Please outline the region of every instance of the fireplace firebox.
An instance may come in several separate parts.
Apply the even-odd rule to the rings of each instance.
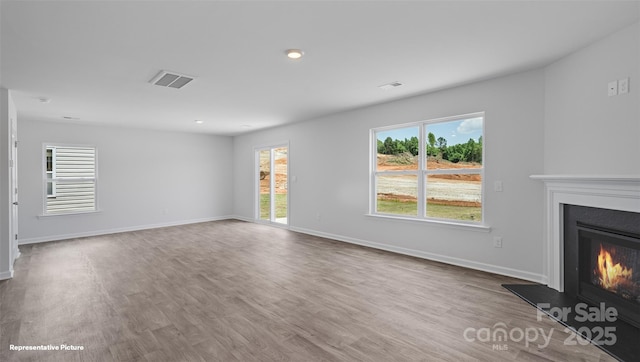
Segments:
[[[640,328],[640,237],[621,231],[599,227],[577,222],[578,276],[577,297],[590,304],[597,305],[604,302],[607,307],[614,307],[617,311],[619,318],[635,326]]]
[[[620,320],[640,329],[640,213],[574,205],[565,204],[563,208],[564,228],[564,291],[569,297],[573,297],[594,306],[600,306],[602,302],[608,307],[614,307]]]

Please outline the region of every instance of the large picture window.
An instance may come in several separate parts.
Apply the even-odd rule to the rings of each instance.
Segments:
[[[372,214],[481,224],[483,219],[483,157],[484,153],[483,136],[484,113],[477,113],[467,115],[452,117],[396,126],[373,129],[371,133],[373,147],[372,154],[372,185],[371,210]]]
[[[79,213],[96,211],[96,186],[97,182],[96,173],[96,151],[95,147],[78,146],[44,145],[44,188],[45,192],[44,215]]]

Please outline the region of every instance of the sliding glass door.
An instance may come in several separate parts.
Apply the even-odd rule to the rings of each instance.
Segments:
[[[260,148],[256,150],[256,179],[257,183],[256,202],[256,219],[263,221],[288,225],[288,146],[284,145],[279,146]]]

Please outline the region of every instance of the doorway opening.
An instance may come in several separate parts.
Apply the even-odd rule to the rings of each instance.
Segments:
[[[256,202],[256,219],[260,221],[288,225],[288,211],[289,207],[288,188],[288,145],[274,146],[256,149],[256,179],[257,183]]]

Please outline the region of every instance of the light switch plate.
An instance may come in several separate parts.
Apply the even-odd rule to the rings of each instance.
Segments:
[[[608,83],[608,96],[616,96],[618,93],[618,81],[613,81]]]
[[[624,94],[629,92],[629,78],[626,78],[618,80],[618,94]]]

